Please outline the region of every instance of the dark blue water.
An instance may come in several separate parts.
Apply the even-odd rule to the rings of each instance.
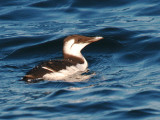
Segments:
[[[78,0],[0,0],[0,119],[19,120],[27,120],[31,119],[44,120],[72,120],[76,119],[81,120],[129,120],[133,119],[140,120],[160,120],[160,31],[160,0],[84,0],[86,1]],[[89,63],[89,68],[91,72],[95,72],[97,74],[88,80],[80,82],[59,82],[43,81],[36,83],[26,83],[20,80],[27,71],[43,60],[54,59],[58,59],[62,57],[62,48],[63,40],[67,35],[78,34],[90,36],[103,36],[104,39],[85,48],[83,52]]]

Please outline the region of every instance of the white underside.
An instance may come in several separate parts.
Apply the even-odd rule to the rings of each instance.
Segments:
[[[66,69],[61,70],[58,72],[54,72],[46,74],[43,76],[43,79],[48,80],[62,80],[70,78],[70,77],[79,72],[84,72],[86,69],[88,65],[86,61],[85,60],[84,64],[78,64],[75,66],[66,67]]]

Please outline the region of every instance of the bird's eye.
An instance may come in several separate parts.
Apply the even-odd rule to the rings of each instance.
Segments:
[[[80,39],[77,39],[76,42],[79,43],[80,41]]]

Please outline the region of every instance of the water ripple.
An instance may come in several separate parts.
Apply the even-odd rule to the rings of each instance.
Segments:
[[[0,0],[0,82],[0,103],[1,107],[0,112],[0,119],[27,119],[63,119],[67,120],[74,119],[94,119],[98,120],[105,119],[113,120],[122,119],[139,119],[143,120],[160,119],[160,104],[159,100],[160,96],[160,84],[159,80],[160,76],[159,68],[160,56],[159,58],[160,42],[159,6],[160,2],[157,0],[137,0],[133,1],[123,0],[102,0],[101,2],[97,0],[87,0],[83,1],[79,0],[17,0],[13,1],[9,0]],[[89,64],[90,71],[85,74],[95,74],[89,80],[76,82],[52,81],[43,81],[30,83],[26,83],[20,80],[27,71],[42,61],[50,59],[62,59],[62,50],[63,40],[67,35],[78,34],[89,36],[103,36],[104,39],[86,47],[82,52]]]

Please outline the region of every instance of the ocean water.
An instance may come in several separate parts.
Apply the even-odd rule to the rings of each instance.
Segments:
[[[86,1],[78,0],[0,0],[0,107],[0,119],[17,120],[93,120],[160,120],[160,31],[160,0],[154,0],[84,0]],[[88,62],[90,71],[96,75],[87,80],[78,82],[48,81],[43,81],[35,83],[26,83],[20,79],[25,75],[25,73],[39,63],[45,60],[62,58],[62,50],[63,40],[67,35],[78,34],[89,36],[103,36],[104,39],[88,46],[82,51]]]

